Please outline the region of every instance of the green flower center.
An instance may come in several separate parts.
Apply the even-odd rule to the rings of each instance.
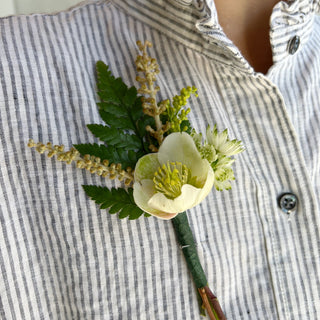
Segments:
[[[189,182],[191,176],[191,172],[189,168],[185,165],[179,162],[169,162],[168,160],[167,164],[163,164],[154,174],[153,181],[155,185],[155,189],[159,192],[163,193],[166,197],[170,199],[174,199],[181,194],[181,189],[183,185]]]

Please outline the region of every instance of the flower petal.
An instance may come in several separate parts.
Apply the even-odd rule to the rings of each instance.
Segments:
[[[203,161],[207,160],[202,159],[200,154],[196,147],[192,137],[188,134],[184,132],[177,132],[173,133],[166,137],[159,149],[158,155],[158,159],[161,165],[169,161],[176,162],[180,162],[187,166],[191,171],[193,176],[197,176],[200,180],[201,179],[205,178],[206,174],[203,169]]]
[[[134,177],[135,181],[140,181],[146,179],[153,179],[154,174],[157,170],[160,165],[158,159],[157,153],[150,153],[140,158],[137,163],[135,169],[134,173]]]
[[[148,202],[152,197],[156,191],[155,192],[154,185],[154,184],[152,180],[144,179],[146,180],[138,181],[140,182],[135,182],[133,188],[133,194],[134,200],[137,206],[144,211],[159,218],[164,219],[170,219],[174,217],[177,213],[171,214],[173,213],[168,213],[149,206]]]
[[[215,180],[215,176],[214,172],[212,168],[209,163],[209,165],[206,182],[205,183],[201,190],[200,194],[199,192],[199,197],[194,205],[194,206],[198,204],[203,201],[203,200],[210,192],[214,184]]]
[[[168,199],[163,193],[158,193],[154,194],[148,202],[148,205],[153,208],[160,211],[167,212],[172,214],[176,213],[177,214],[186,210],[194,206],[198,199],[201,189],[200,189],[188,184],[184,184],[181,189],[181,195],[174,199]]]

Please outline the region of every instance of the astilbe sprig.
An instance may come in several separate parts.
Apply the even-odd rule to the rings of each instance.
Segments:
[[[159,66],[156,59],[152,58],[148,55],[147,48],[153,46],[148,40],[143,43],[141,41],[137,41],[138,48],[141,52],[141,55],[138,55],[135,62],[136,66],[138,72],[143,74],[137,76],[136,79],[140,86],[137,92],[143,95],[142,104],[143,112],[148,115],[155,119],[155,124],[156,128],[152,128],[151,126],[147,126],[146,130],[156,139],[160,146],[164,138],[164,133],[167,132],[170,126],[168,122],[164,124],[162,123],[160,115],[166,110],[168,101],[166,100],[157,103],[157,99],[156,95],[160,89],[159,86],[155,85],[156,77],[159,72]],[[154,145],[150,145],[150,149],[154,152],[159,149]]]
[[[37,152],[41,153],[46,153],[49,158],[56,156],[57,160],[68,164],[75,163],[77,168],[82,169],[87,169],[91,174],[96,174],[105,178],[109,178],[110,180],[117,179],[124,182],[125,186],[129,187],[132,185],[134,178],[133,174],[133,170],[129,167],[124,170],[120,164],[110,163],[106,159],[102,161],[99,157],[97,157],[87,154],[82,157],[79,151],[72,147],[70,150],[65,151],[64,145],[54,145],[50,142],[45,144],[41,142],[35,142],[31,138],[28,143],[28,147],[35,148]]]

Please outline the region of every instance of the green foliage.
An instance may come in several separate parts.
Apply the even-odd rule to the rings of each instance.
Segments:
[[[180,132],[185,132],[189,134],[191,134],[192,128],[190,123],[189,120],[183,120],[182,122],[181,120],[180,127]]]
[[[108,160],[114,163],[121,163],[123,168],[127,168],[129,167],[134,168],[137,161],[144,153],[140,151],[136,152],[132,150],[128,150],[123,148],[118,148],[111,146],[106,147],[105,145],[101,144],[102,145],[94,144],[79,144],[73,146],[82,154],[89,154],[98,157],[102,160]]]
[[[104,141],[107,145],[111,145],[117,148],[127,148],[135,150],[135,149],[139,149],[141,146],[141,140],[135,135],[124,134],[124,133],[118,131],[118,129],[114,127],[110,127],[102,125],[96,124],[92,124],[88,125],[89,130],[98,138],[102,141]]]
[[[121,164],[123,168],[134,168],[139,158],[149,152],[148,147],[152,143],[152,139],[146,129],[146,125],[154,126],[154,119],[144,114],[142,106],[142,99],[137,94],[137,89],[133,87],[128,88],[121,78],[115,78],[111,73],[107,65],[100,61],[96,63],[97,77],[97,87],[100,100],[98,104],[100,115],[105,124],[90,124],[86,127],[104,144],[79,144],[73,146],[83,155],[88,154],[92,156],[99,157],[102,161],[107,159],[110,163]],[[149,214],[143,212],[135,203],[133,197],[133,189],[119,189],[95,186],[83,186],[86,193],[103,209],[109,208],[109,213],[113,214],[118,212],[120,220],[127,217],[131,220],[136,219],[143,215],[150,216]]]
[[[191,129],[190,124],[188,120],[188,115],[190,111],[190,108],[185,109],[184,107],[186,106],[188,100],[191,96],[191,94],[197,96],[197,89],[194,87],[183,88],[180,92],[180,94],[173,97],[172,105],[168,100],[168,102],[166,111],[163,113],[164,117],[163,118],[163,122],[169,121],[170,125],[170,129],[167,133],[178,132],[185,132],[190,133]]]
[[[83,187],[87,195],[93,199],[96,203],[100,205],[100,209],[105,209],[109,208],[109,213],[112,214],[119,213],[119,220],[128,217],[130,221],[137,219],[143,215],[149,217],[150,215],[146,213],[138,207],[136,205],[133,198],[133,189],[129,188],[127,192],[125,189],[119,188],[120,189],[112,188],[111,190],[106,187],[102,187],[91,185],[84,185]]]
[[[143,113],[141,97],[137,95],[137,89],[133,87],[128,88],[121,78],[115,78],[111,73],[107,65],[100,61],[96,63],[97,77],[97,87],[100,100],[98,104],[100,116],[106,125],[89,124],[88,127],[91,132],[105,144],[100,145],[94,144],[79,144],[74,147],[82,154],[89,154],[99,157],[103,160],[109,160],[110,163],[120,163],[123,168],[129,167],[134,168],[137,161],[141,156],[150,152],[148,148],[152,140],[145,128],[148,125],[153,125],[155,120],[151,117]]]

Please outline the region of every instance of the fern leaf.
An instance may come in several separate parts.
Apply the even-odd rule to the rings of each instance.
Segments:
[[[110,102],[116,104],[121,104],[121,99],[125,94],[127,87],[120,78],[115,78],[111,73],[108,66],[101,61],[96,62],[96,67],[98,79],[97,87],[98,85],[98,94],[101,100]]]
[[[129,116],[129,113],[127,112],[126,116],[121,117],[115,116],[111,113],[108,112],[104,110],[100,110],[99,113],[104,122],[108,125],[113,127],[117,129],[128,130],[133,130],[133,132],[136,128],[135,124],[132,122]]]
[[[137,98],[137,90],[136,88],[132,86],[126,92],[124,97],[123,98],[123,102],[126,106],[131,107],[135,102]]]
[[[128,113],[126,108],[124,108],[120,105],[115,104],[113,103],[102,101],[100,102],[98,102],[97,105],[99,108],[99,109],[107,112],[119,117],[127,116]]]
[[[145,153],[140,152],[135,152],[131,150],[126,150],[123,148],[118,148],[111,146],[106,147],[105,145],[91,144],[78,144],[73,146],[79,151],[82,156],[88,154],[93,156],[98,157],[102,160],[107,160],[111,163],[120,163],[124,169],[128,167],[134,168],[136,163],[140,157]]]
[[[100,116],[105,123],[107,127],[94,127],[90,124],[89,128],[93,133],[97,137],[107,144],[116,148],[125,147],[128,152],[132,150],[140,154],[144,154],[149,153],[149,145],[154,144],[150,135],[145,129],[148,125],[154,128],[154,118],[143,113],[142,102],[142,97],[138,96],[137,89],[133,87],[128,88],[121,78],[115,78],[110,71],[108,66],[101,61],[96,63],[97,77],[97,82],[98,94],[100,98],[100,102],[98,103]],[[115,137],[115,130],[117,130],[117,137]],[[105,129],[110,126],[110,130]]]
[[[83,188],[87,195],[98,204],[100,205],[100,209],[105,209],[110,208],[108,213],[112,214],[119,213],[119,218],[122,219],[127,217],[131,220],[137,219],[144,214],[146,216],[150,216],[144,213],[134,202],[132,194],[133,192],[132,188],[128,188],[128,192],[123,189],[119,189],[113,188],[111,190],[106,187],[102,187],[91,185],[84,185]]]
[[[90,124],[92,125],[87,125],[87,126],[92,133],[98,138],[102,141],[106,142],[109,145],[119,148],[125,148],[128,150],[136,150],[140,148],[141,146],[141,140],[135,135],[125,134],[118,130],[113,127],[110,127],[102,125],[94,124]]]

